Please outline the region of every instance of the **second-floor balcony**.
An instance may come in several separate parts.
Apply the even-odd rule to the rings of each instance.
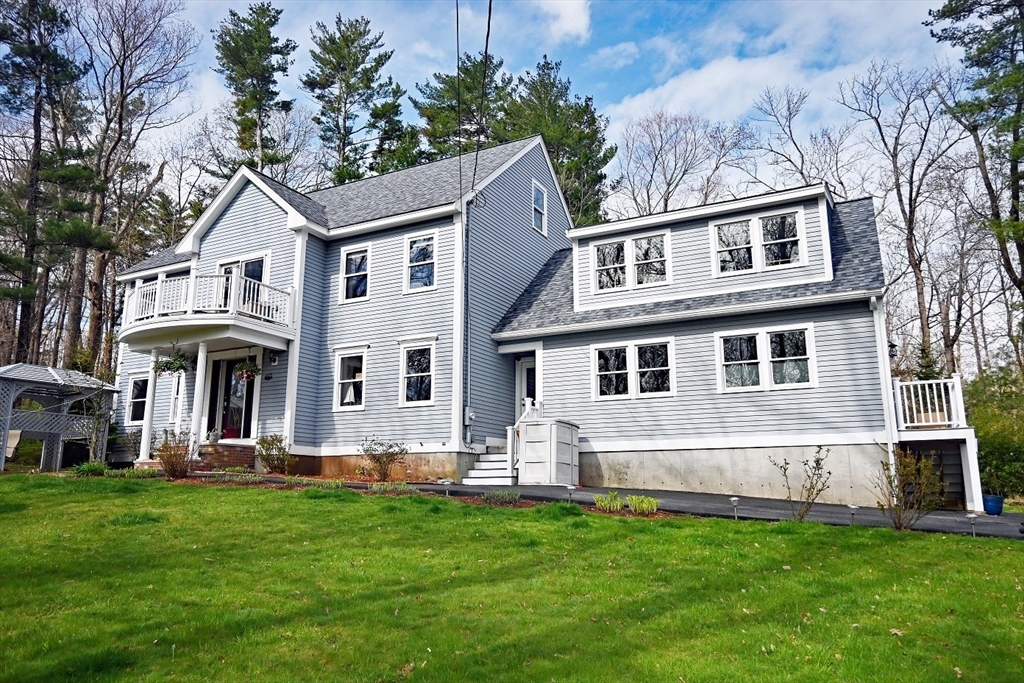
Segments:
[[[122,322],[122,340],[140,335],[145,329],[145,337],[163,329],[169,333],[185,327],[194,332],[205,326],[240,326],[268,329],[278,328],[287,337],[294,326],[292,318],[293,292],[236,274],[213,275],[196,275],[162,278],[127,291]]]

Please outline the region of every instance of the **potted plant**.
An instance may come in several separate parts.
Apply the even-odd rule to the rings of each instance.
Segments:
[[[218,443],[221,435],[221,432],[217,430],[211,430],[207,435],[207,439],[209,443],[214,444]]]
[[[982,499],[984,512],[991,516],[1000,516],[1003,510],[1004,496],[1006,485],[1005,473],[999,465],[994,464],[985,468],[982,473],[983,488],[990,493],[983,494]]]
[[[247,358],[237,363],[234,368],[234,374],[237,380],[243,382],[248,382],[253,380],[261,374],[261,368],[256,362]]]
[[[194,365],[193,359],[187,356],[177,349],[172,347],[172,352],[169,357],[156,360],[153,365],[154,372],[159,376],[181,372],[186,372],[192,370]]]

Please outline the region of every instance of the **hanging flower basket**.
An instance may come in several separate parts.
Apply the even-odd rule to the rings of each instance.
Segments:
[[[153,367],[154,372],[159,376],[181,372],[186,372],[194,369],[194,360],[179,351],[173,350],[171,357],[160,359],[154,362]]]
[[[244,360],[235,364],[234,373],[235,377],[238,381],[245,382],[253,381],[257,376],[261,375],[261,368],[254,361]]]

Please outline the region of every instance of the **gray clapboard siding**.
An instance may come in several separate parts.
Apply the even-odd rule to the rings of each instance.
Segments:
[[[260,384],[260,396],[257,419],[258,428],[255,437],[274,434],[283,434],[284,428],[284,421],[283,417],[286,398],[288,359],[288,351],[277,352],[278,363],[275,367],[271,365],[269,352],[264,351],[262,361],[262,374],[258,380]]]
[[[872,311],[864,303],[795,311],[615,330],[544,339],[544,377],[545,417],[568,419],[580,425],[580,440],[660,440],[809,433],[871,432],[885,429]],[[813,321],[819,383],[817,388],[780,391],[718,394],[714,338],[715,332]],[[590,344],[660,338],[675,338],[676,397],[592,401]]]
[[[656,229],[644,229],[627,232],[620,235],[641,234],[670,230],[672,277],[671,284],[630,291],[607,291],[595,293],[593,289],[592,262],[592,245],[596,242],[604,242],[614,237],[608,236],[580,241],[578,250],[579,306],[583,308],[605,306],[626,305],[635,300],[653,297],[663,298],[711,294],[740,287],[759,287],[776,284],[780,285],[810,277],[821,277],[825,274],[819,205],[816,201],[803,203],[806,242],[800,246],[807,248],[807,265],[779,270],[720,277],[714,277],[713,246],[709,219],[683,222]],[[714,216],[713,223],[728,222],[730,216]],[[793,209],[794,207],[779,207],[778,213]]]
[[[317,441],[326,448],[356,446],[366,437],[375,436],[407,442],[447,443],[451,440],[452,352],[455,265],[454,258],[454,225],[449,219],[399,228],[327,244],[323,302],[320,308],[324,321],[323,339],[316,368],[317,403],[299,397],[298,411],[316,412]],[[426,334],[437,335],[435,346],[434,402],[432,406],[399,407],[400,361],[399,338]],[[364,370],[364,411],[333,413],[334,347],[369,345]],[[403,294],[405,235],[434,230],[438,231],[435,273],[436,290]],[[341,304],[339,295],[342,249],[359,244],[370,244],[369,299]]]
[[[318,446],[318,414],[330,408],[331,396],[324,397],[321,393],[323,359],[325,352],[324,332],[328,302],[327,292],[329,281],[326,269],[327,244],[318,237],[311,236],[307,239],[302,297],[301,335],[299,342],[299,358],[295,420],[293,441],[300,446]]]
[[[253,184],[247,182],[203,236],[200,243],[200,251],[196,265],[196,274],[209,275],[218,273],[218,262],[257,252],[271,251],[269,271],[264,273],[264,281],[275,287],[286,288],[292,286],[295,245],[295,233],[287,227],[287,213]]]
[[[513,164],[484,190],[486,202],[482,208],[469,207],[469,254],[467,310],[469,314],[466,361],[471,369],[466,400],[477,414],[472,428],[475,441],[482,443],[486,437],[505,439],[506,428],[515,422],[515,363],[511,356],[497,354],[497,344],[489,336],[493,328],[554,252],[572,245],[564,233],[571,226],[562,206],[556,181],[551,175],[543,150],[538,147],[531,150]],[[533,228],[533,179],[547,190],[548,233],[546,237]]]

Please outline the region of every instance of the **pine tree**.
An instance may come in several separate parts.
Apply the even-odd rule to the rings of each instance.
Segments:
[[[403,123],[401,102],[396,98],[384,102],[375,107],[371,113],[369,126],[376,133],[376,143],[371,155],[369,169],[372,173],[381,174],[414,166],[426,160],[426,155],[422,149],[420,131],[416,125]]]
[[[279,21],[282,11],[273,7],[268,1],[249,5],[249,12],[244,17],[232,9],[218,28],[210,32],[214,35],[217,60],[221,68],[214,70],[223,76],[234,99],[235,123],[239,148],[252,157],[245,161],[263,172],[265,166],[285,161],[276,149],[276,142],[267,132],[268,118],[273,110],[289,111],[294,101],[279,99],[278,76],[286,76],[292,61],[290,57],[298,45],[290,39],[281,41],[273,32]]]
[[[616,154],[616,146],[607,144],[608,119],[598,114],[591,98],[571,94],[571,80],[560,76],[561,62],[552,62],[545,55],[537,65],[536,70],[519,77],[514,97],[505,107],[505,115],[499,122],[498,139],[511,140],[538,134],[542,135],[571,214],[576,225],[588,225],[602,220],[601,205],[606,193],[606,175],[602,170]]]
[[[514,95],[514,77],[502,71],[503,60],[495,56],[484,57],[482,52],[478,58],[466,52],[459,61],[459,78],[455,74],[433,73],[433,82],[415,85],[421,97],[409,99],[424,122],[423,135],[430,149],[429,157],[433,159],[442,158],[475,150],[479,139],[481,146],[488,146],[498,140],[506,108]]]
[[[363,177],[368,169],[369,159],[373,153],[373,138],[379,136],[380,129],[391,125],[401,110],[399,101],[407,93],[389,77],[385,77],[383,71],[393,55],[393,50],[384,50],[383,32],[371,33],[369,18],[346,19],[338,14],[333,29],[320,22],[310,31],[315,48],[310,52],[314,67],[300,79],[302,85],[321,106],[314,120],[320,127],[320,138],[333,157],[330,169],[334,182],[338,184]]]
[[[43,138],[42,121],[45,109],[52,104],[57,92],[82,77],[84,70],[60,50],[60,40],[69,28],[67,17],[51,0],[24,0],[5,3],[0,10],[0,44],[6,49],[0,59],[0,108],[12,114],[30,114],[31,138],[24,185],[7,189],[5,217],[14,221],[4,227],[13,232],[23,247],[20,254],[5,256],[3,264],[16,270],[15,285],[4,287],[4,294],[18,298],[18,330],[15,354],[15,361],[24,362],[29,360],[34,335],[33,313],[37,284],[36,252],[40,244],[41,173],[43,162]]]

